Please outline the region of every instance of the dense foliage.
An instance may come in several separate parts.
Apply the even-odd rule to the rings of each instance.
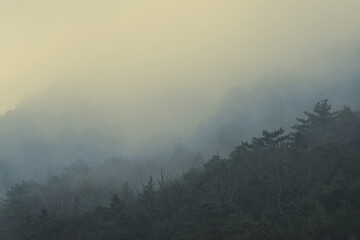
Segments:
[[[190,169],[181,177],[172,177],[162,170],[159,178],[155,179],[151,176],[138,192],[126,183],[121,183],[98,174],[83,161],[75,162],[64,170],[62,175],[53,177],[47,183],[23,182],[15,185],[8,190],[7,197],[2,203],[0,211],[0,239],[15,240],[19,239],[48,240],[90,240],[149,239],[160,240],[164,239],[181,240],[288,239],[360,239],[360,112],[353,112],[348,106],[333,112],[326,99],[315,105],[313,112],[305,112],[305,118],[298,118],[291,134],[285,134],[283,129],[263,132],[261,137],[253,138],[251,142],[243,142],[232,151],[228,158],[214,157],[207,161],[201,169]],[[116,159],[112,159],[113,166],[121,166]]]

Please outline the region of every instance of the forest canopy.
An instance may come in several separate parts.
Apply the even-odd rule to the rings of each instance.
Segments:
[[[0,212],[0,239],[15,240],[22,239],[53,240],[137,239],[208,240],[263,239],[360,239],[360,121],[360,113],[346,106],[334,111],[327,100],[323,100],[315,104],[313,111],[305,111],[303,117],[298,117],[290,132],[286,133],[283,128],[262,131],[262,135],[241,143],[234,147],[228,158],[215,155],[201,166],[188,169],[180,176],[174,176],[162,168],[157,169],[141,187],[133,186],[119,177],[124,171],[127,159],[113,157],[94,167],[82,159],[75,161],[64,169],[61,174],[53,176],[43,183],[31,181],[22,181],[10,187],[1,203]]]

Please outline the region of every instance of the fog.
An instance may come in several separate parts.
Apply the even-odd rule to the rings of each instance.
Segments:
[[[197,101],[191,101],[199,108],[208,109],[222,97],[225,91],[237,84],[247,88],[267,74],[282,72],[295,72],[310,68],[316,69],[318,65],[328,66],[322,61],[326,60],[341,70],[346,65],[333,62],[339,58],[344,58],[344,53],[357,51],[359,32],[358,1],[282,1],[224,1],[167,1],[163,0],[141,1],[105,1],[101,3],[94,1],[64,1],[53,3],[41,0],[29,2],[3,0],[1,4],[1,86],[1,108],[3,112],[17,106],[25,96],[33,95],[48,88],[61,86],[79,91],[85,95],[95,94],[103,98],[116,92],[119,97],[111,100],[118,101],[125,100],[135,106],[154,98],[161,102],[169,95],[184,101],[183,94],[195,97]],[[313,77],[302,81],[314,82],[320,80]]]
[[[141,1],[70,1],[52,2],[40,0],[30,1],[14,1],[2,0],[0,6],[0,108],[3,113],[0,119],[0,154],[3,186],[24,179],[42,180],[59,171],[70,162],[80,158],[96,164],[112,156],[123,156],[144,161],[158,159],[165,160],[173,158],[179,148],[187,149],[190,159],[200,153],[205,158],[216,153],[226,155],[237,143],[260,134],[261,129],[290,128],[297,116],[321,99],[328,98],[336,108],[345,104],[359,110],[360,52],[360,2],[355,0],[337,1],[239,1],[197,0],[169,1],[161,0]],[[185,164],[170,163],[175,167],[185,168]]]

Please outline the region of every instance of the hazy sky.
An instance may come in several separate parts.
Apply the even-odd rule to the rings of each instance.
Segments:
[[[259,134],[261,130],[289,126],[305,110],[309,110],[315,101],[326,98],[336,105],[346,103],[357,108],[358,94],[360,71],[360,0],[98,0],[0,0],[0,115],[0,145],[0,162],[17,169],[9,182],[21,179],[44,179],[72,160],[80,158],[93,161],[103,160],[113,155],[149,159],[170,155],[179,142],[202,154],[225,153],[241,141]]]
[[[144,111],[155,106],[161,110],[172,109],[186,109],[174,114],[182,114],[211,108],[232,85],[247,87],[265,75],[279,71],[289,72],[323,65],[323,60],[329,55],[335,59],[344,52],[351,55],[352,46],[358,45],[360,37],[360,0],[354,0],[250,0],[106,0],[101,1],[89,0],[63,0],[59,1],[37,0],[0,0],[0,113],[13,108],[27,97],[49,89],[61,89],[81,95],[94,96],[94,102],[100,101],[99,107],[105,107],[111,103],[123,105],[125,111],[135,108]],[[187,112],[186,105],[193,108]]]

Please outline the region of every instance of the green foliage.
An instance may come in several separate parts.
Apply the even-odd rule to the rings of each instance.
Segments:
[[[360,239],[360,114],[346,107],[334,112],[326,99],[315,105],[313,112],[305,112],[305,118],[298,118],[293,132],[287,135],[282,128],[272,131],[263,131],[261,137],[253,138],[251,142],[242,142],[226,159],[215,155],[205,163],[202,169],[191,169],[179,178],[173,178],[162,170],[159,179],[153,179],[152,175],[136,196],[127,183],[123,184],[114,181],[103,183],[93,175],[90,167],[84,161],[78,161],[66,168],[60,177],[55,176],[45,184],[39,184],[32,182],[24,182],[15,185],[9,189],[0,209],[0,239],[14,240],[23,239],[80,240],[121,239],[134,240],[138,239],[161,240],[229,240],[242,239],[246,240],[267,239]],[[100,200],[107,195],[107,204]]]

